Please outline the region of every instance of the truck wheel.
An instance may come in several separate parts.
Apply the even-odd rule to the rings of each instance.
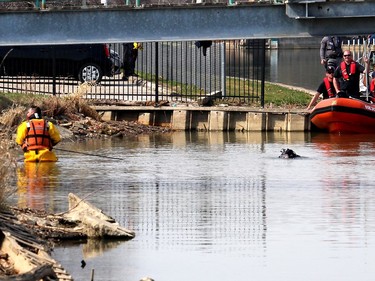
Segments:
[[[101,81],[102,79],[103,73],[101,67],[94,63],[85,63],[80,69],[78,75],[78,77],[79,81],[84,82],[95,82],[97,83]]]

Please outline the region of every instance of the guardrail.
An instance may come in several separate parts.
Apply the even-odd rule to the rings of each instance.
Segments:
[[[161,0],[157,1],[149,0],[100,0],[100,2],[91,0],[62,0],[58,1],[52,0],[35,0],[35,2],[29,2],[22,0],[0,0],[0,9],[24,9],[31,10],[29,9],[41,10],[45,9],[74,8],[80,9],[95,8],[113,8],[130,7],[134,8],[153,7],[158,6],[162,7],[164,6],[168,7],[175,6],[195,6],[197,7],[205,5],[226,5],[230,6],[248,4],[246,5],[259,3],[262,4],[283,4],[285,0],[255,0],[251,1],[241,0],[207,0],[195,0],[194,2],[183,0]]]

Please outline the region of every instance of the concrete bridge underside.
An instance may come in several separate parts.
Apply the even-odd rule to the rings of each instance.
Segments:
[[[292,38],[330,35],[361,35],[373,33],[375,24],[375,2],[370,1],[358,2],[292,2],[285,4],[269,4],[213,5],[209,6],[196,4],[184,6],[129,8],[107,8],[64,10],[55,10],[51,9],[26,11],[0,11],[0,35],[1,45],[58,44],[77,43],[100,43],[105,42],[112,43],[127,42],[205,40],[212,40],[266,38]]]

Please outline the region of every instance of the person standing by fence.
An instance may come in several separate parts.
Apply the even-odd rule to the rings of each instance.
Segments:
[[[122,80],[127,81],[130,75],[131,76],[137,76],[136,72],[135,74],[135,69],[136,61],[138,57],[138,50],[142,49],[142,44],[140,43],[135,42],[133,43],[123,43],[123,73]]]
[[[328,65],[329,66],[333,66],[336,67],[340,64],[343,52],[342,51],[342,41],[340,37],[332,36],[326,36],[321,40],[320,53],[321,63],[326,69]]]

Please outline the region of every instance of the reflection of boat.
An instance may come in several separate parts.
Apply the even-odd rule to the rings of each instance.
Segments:
[[[375,104],[371,104],[361,100],[346,98],[332,98],[330,99],[323,100],[316,105],[311,114],[310,117],[311,122],[319,129],[327,131],[331,133],[375,133]]]
[[[311,142],[318,147],[320,151],[331,157],[333,156],[344,157],[356,157],[362,155],[371,155],[371,153],[375,148],[375,135],[371,134],[333,134],[325,133],[319,132],[321,133],[313,133],[311,136]]]

